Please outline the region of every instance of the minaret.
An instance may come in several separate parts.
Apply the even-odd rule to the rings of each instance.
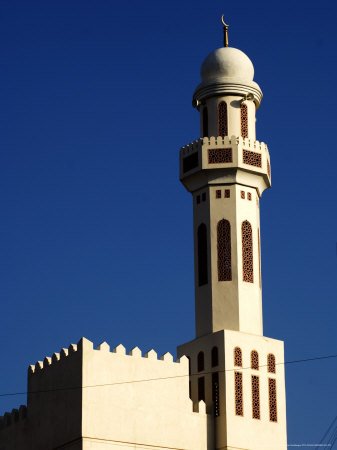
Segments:
[[[200,138],[180,149],[180,179],[193,198],[193,211],[195,286],[196,339],[178,348],[178,356],[185,355],[189,357],[191,370],[191,397],[193,401],[205,400],[208,410],[214,417],[214,427],[210,433],[215,449],[256,449],[276,447],[286,449],[286,428],[283,342],[263,337],[260,247],[260,218],[259,203],[263,191],[271,186],[270,158],[267,145],[256,140],[255,115],[262,99],[261,89],[254,80],[254,68],[252,62],[242,51],[228,46],[227,25],[223,22],[225,35],[224,46],[212,52],[204,61],[201,68],[202,83],[196,88],[193,98],[193,105],[200,113]]]

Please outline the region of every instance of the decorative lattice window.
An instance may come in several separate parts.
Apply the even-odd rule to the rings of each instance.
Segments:
[[[216,190],[216,199],[217,199],[221,198],[221,190]]]
[[[224,194],[225,198],[230,198],[230,190],[229,189],[225,189]]]
[[[242,367],[242,352],[241,348],[237,347],[235,347],[234,350],[234,365],[238,367]]]
[[[200,372],[204,370],[204,354],[202,351],[198,353],[197,360],[197,368],[198,372]]]
[[[249,165],[260,168],[262,167],[262,155],[259,153],[243,149],[243,163]]]
[[[198,401],[202,401],[201,400],[205,401],[205,381],[204,377],[200,377],[199,379],[198,377]]]
[[[207,137],[208,135],[208,110],[206,106],[203,109],[202,114],[203,132],[203,137]]]
[[[268,379],[269,401],[269,418],[271,422],[277,422],[277,402],[276,383],[276,379],[270,378]]]
[[[262,285],[261,276],[261,257],[260,240],[260,231],[258,227],[258,250],[259,266],[259,284],[260,290]]]
[[[254,282],[253,267],[253,246],[252,229],[251,225],[247,220],[242,223],[242,252],[243,274],[243,281],[252,283]]]
[[[208,163],[210,164],[231,163],[232,161],[232,148],[217,148],[213,149],[209,149],[208,152]]]
[[[242,373],[240,372],[236,372],[234,373],[235,387],[235,414],[239,416],[243,416],[243,386]]]
[[[271,373],[276,373],[276,360],[274,355],[272,354],[268,354],[267,359],[267,364],[268,372]]]
[[[248,108],[246,104],[245,103],[241,103],[240,109],[241,121],[241,136],[244,138],[248,137]]]
[[[228,125],[227,110],[227,106],[226,102],[223,101],[219,103],[218,108],[218,136],[220,136],[224,137],[228,135]]]
[[[249,191],[247,194],[247,198],[250,202],[252,199],[252,195]]]
[[[259,377],[254,375],[253,374],[251,379],[252,399],[252,417],[256,419],[260,419],[260,394]]]
[[[207,228],[205,224],[201,224],[198,228],[197,234],[198,246],[198,275],[199,287],[208,283],[208,278],[207,245]]]
[[[270,164],[267,158],[267,172],[270,179],[271,175],[271,171]]]
[[[241,199],[245,199],[245,191],[240,191],[240,193]]]
[[[218,272],[218,281],[232,281],[231,253],[231,231],[230,224],[228,220],[223,219],[218,222],[217,227],[217,240]]]
[[[218,373],[213,373],[212,376],[212,398],[214,410],[214,416],[217,417],[220,415],[220,411],[219,392],[219,377]]]
[[[253,350],[251,353],[251,369],[258,370],[259,370],[259,356],[257,351]]]
[[[211,355],[211,366],[213,367],[217,367],[219,363],[218,360],[218,346],[217,348],[216,346],[212,348]]]

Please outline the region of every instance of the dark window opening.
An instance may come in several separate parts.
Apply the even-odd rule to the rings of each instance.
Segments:
[[[198,401],[202,401],[201,400],[205,401],[205,382],[204,377],[200,377],[199,379],[198,377]]]
[[[199,352],[197,358],[197,366],[198,372],[200,372],[204,370],[204,354],[203,352]]]
[[[213,367],[217,367],[219,363],[218,358],[218,349],[216,346],[212,348],[211,355],[211,366]]]

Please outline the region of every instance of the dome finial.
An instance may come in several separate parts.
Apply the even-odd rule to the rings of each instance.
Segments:
[[[224,47],[228,47],[228,29],[229,25],[225,23],[223,17],[225,16],[223,15],[222,14],[221,20],[224,26]]]

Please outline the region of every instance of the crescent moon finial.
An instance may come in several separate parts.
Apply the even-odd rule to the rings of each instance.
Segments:
[[[224,22],[224,14],[222,14],[221,19],[222,22],[225,27],[226,27],[230,26]]]
[[[224,26],[224,47],[228,47],[228,29],[229,25],[225,23],[224,18],[224,14],[222,14],[221,19],[222,22]]]

